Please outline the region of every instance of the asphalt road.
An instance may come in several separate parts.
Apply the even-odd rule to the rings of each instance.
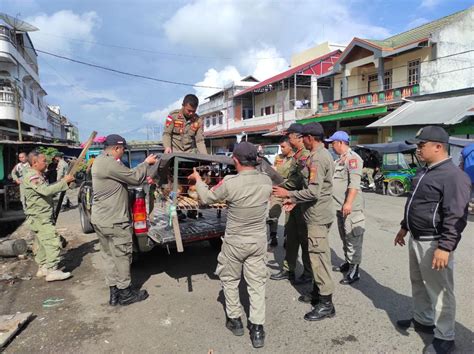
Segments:
[[[48,284],[37,279],[0,282],[0,314],[32,311],[36,317],[6,348],[7,353],[47,352],[78,353],[134,353],[138,352],[185,353],[237,353],[254,352],[248,334],[236,338],[224,327],[225,317],[219,280],[214,275],[217,254],[206,242],[186,248],[183,255],[161,249],[149,253],[133,266],[133,282],[148,290],[150,298],[143,302],[126,307],[111,308],[107,303],[108,291],[103,280],[100,255],[95,235],[84,235],[80,232],[77,209],[61,214],[58,227],[70,243],[64,258],[65,269],[72,270],[74,277],[64,282]],[[302,317],[311,307],[297,301],[298,295],[309,287],[294,287],[287,281],[267,281],[267,299],[266,346],[258,352],[278,353],[335,352],[355,353],[366,352],[421,352],[426,343],[431,343],[431,337],[397,330],[393,323],[399,318],[409,318],[411,303],[407,248],[394,247],[393,242],[403,210],[404,199],[365,193],[367,219],[361,280],[351,286],[337,284],[334,299],[337,314],[334,318],[315,323],[305,322]],[[472,278],[474,271],[473,250],[474,223],[471,219],[456,253],[455,277],[457,304],[456,343],[458,352],[472,352],[474,347],[473,285]],[[23,277],[36,272],[34,262],[29,259],[22,261],[3,261],[0,265],[14,270]],[[342,261],[342,246],[334,225],[331,231],[332,260],[335,265]],[[284,255],[281,245],[269,254],[269,272],[275,272]],[[44,307],[43,303],[48,298],[62,299],[56,307]],[[248,311],[248,297],[242,283],[242,300],[245,311]],[[335,281],[340,280],[341,274],[334,273]]]

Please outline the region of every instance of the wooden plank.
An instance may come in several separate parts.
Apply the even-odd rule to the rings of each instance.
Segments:
[[[177,251],[181,253],[181,252],[185,252],[184,251],[179,224],[178,216],[177,216],[176,212],[175,212],[172,217],[173,228],[176,242]]]
[[[3,348],[15,335],[30,319],[33,313],[29,312],[27,313],[19,313],[12,315],[0,315],[0,348]]]

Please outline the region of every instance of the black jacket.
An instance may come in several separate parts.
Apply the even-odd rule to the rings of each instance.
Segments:
[[[468,206],[470,195],[471,183],[468,176],[458,167],[449,158],[432,166],[423,168],[415,177],[412,182],[412,190],[405,206],[404,218],[401,224],[402,228],[409,230],[415,239],[421,241],[427,241],[438,240],[438,248],[448,251],[454,251],[461,238],[461,234],[467,224]]]

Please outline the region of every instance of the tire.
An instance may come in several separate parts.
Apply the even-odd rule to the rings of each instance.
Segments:
[[[390,196],[393,196],[398,197],[403,195],[404,193],[405,195],[405,187],[403,183],[399,180],[395,179],[389,181],[387,187],[387,191]]]
[[[91,223],[89,218],[86,213],[85,213],[81,204],[79,204],[79,208],[80,220],[81,226],[83,233],[88,234],[95,232],[95,231]]]
[[[218,251],[222,250],[221,249],[222,243],[222,239],[219,237],[218,237],[208,240],[208,241],[212,248]]]

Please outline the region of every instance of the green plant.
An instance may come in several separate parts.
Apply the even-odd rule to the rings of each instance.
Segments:
[[[48,163],[51,163],[52,160],[55,155],[55,154],[59,152],[58,149],[57,149],[53,147],[44,147],[42,146],[38,148],[38,150],[39,152],[45,155]]]

